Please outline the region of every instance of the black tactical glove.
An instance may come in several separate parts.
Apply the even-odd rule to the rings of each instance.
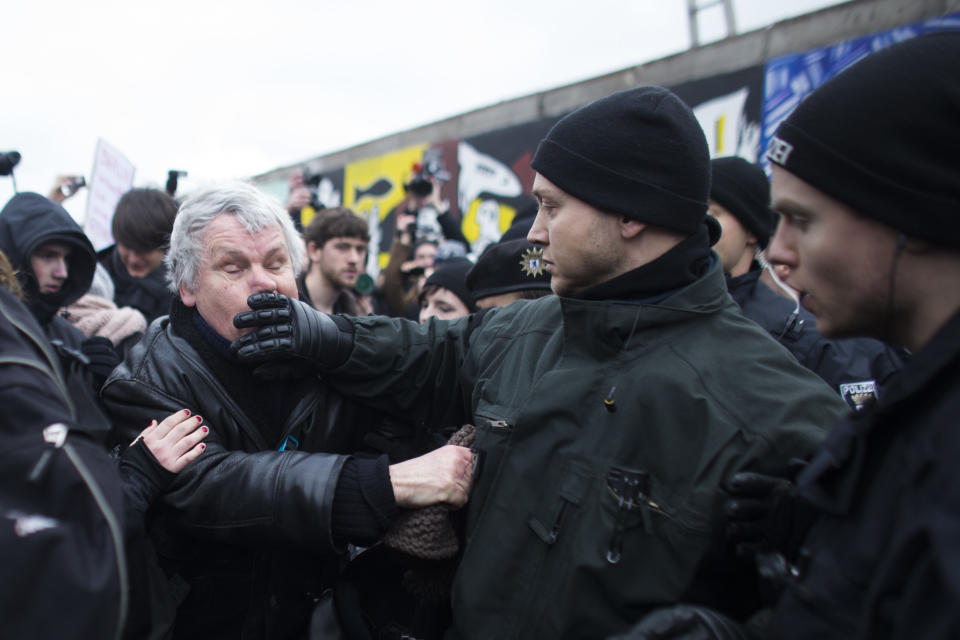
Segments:
[[[727,541],[734,545],[737,555],[743,558],[752,558],[760,551],[779,551],[791,559],[813,520],[813,510],[795,496],[793,480],[807,463],[799,459],[793,459],[788,464],[789,478],[773,476],[752,472],[740,472],[733,475],[726,485],[730,496],[725,507],[727,519],[726,534]]]
[[[80,350],[89,361],[87,367],[93,376],[94,390],[98,392],[115,367],[122,361],[120,356],[109,339],[101,336],[95,336],[85,339],[80,346]]]
[[[712,609],[695,605],[680,604],[675,606],[657,609],[649,613],[629,631],[621,635],[611,636],[608,640],[747,640],[748,637],[743,627],[737,622]]]
[[[231,346],[232,351],[239,360],[252,364],[269,363],[256,371],[265,377],[281,377],[283,371],[293,364],[298,374],[304,375],[303,364],[305,363],[316,372],[338,366],[346,361],[353,346],[352,326],[349,321],[320,312],[306,304],[278,293],[259,293],[250,296],[247,301],[252,311],[236,314],[233,325],[238,328],[255,327],[254,331],[234,341]]]

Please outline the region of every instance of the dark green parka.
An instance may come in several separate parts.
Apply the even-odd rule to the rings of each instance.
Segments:
[[[681,601],[703,603],[742,619],[756,608],[750,566],[734,562],[723,543],[723,482],[738,470],[784,475],[789,458],[809,455],[845,407],[837,396],[758,326],[744,318],[726,291],[718,259],[708,272],[690,285],[655,303],[580,300],[549,296],[452,322],[432,321],[425,325],[380,317],[354,318],[355,347],[348,362],[325,377],[331,385],[384,409],[437,424],[476,424],[478,463],[466,516],[466,545],[452,591],[453,625],[449,636],[457,638],[597,638],[626,629],[652,607]]]

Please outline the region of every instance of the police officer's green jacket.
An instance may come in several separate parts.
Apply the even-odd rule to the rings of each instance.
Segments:
[[[845,407],[834,392],[755,324],[744,318],[727,292],[717,258],[698,280],[655,303],[578,300],[551,296],[451,322],[431,321],[423,326],[407,321],[380,317],[354,318],[355,346],[348,362],[325,376],[331,384],[382,409],[435,424],[476,424],[478,461],[466,517],[466,543],[452,591],[453,626],[448,635],[457,638],[596,638],[627,629],[651,607],[680,601],[705,603],[742,619],[756,606],[749,565],[734,563],[723,542],[723,482],[742,468],[783,475],[789,458],[809,455]]]

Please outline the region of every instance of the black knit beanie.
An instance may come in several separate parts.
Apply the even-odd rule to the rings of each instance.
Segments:
[[[868,56],[819,87],[781,124],[767,151],[767,159],[861,214],[914,237],[960,249],[960,61],[960,32],[940,32],[911,39]]]
[[[545,270],[542,255],[543,250],[520,238],[490,245],[479,258],[466,277],[466,284],[476,300],[509,292],[535,289],[550,290],[550,274]]]
[[[747,229],[757,237],[760,248],[765,248],[776,226],[776,215],[770,207],[770,186],[763,169],[758,165],[739,157],[714,158],[711,162],[712,172],[710,198],[726,209]]]
[[[567,115],[554,125],[540,144],[531,163],[532,168],[565,192],[601,210],[687,234],[695,233],[704,221],[710,186],[709,150],[702,129],[690,109],[676,96],[665,88],[649,86],[625,90],[595,101]]]
[[[457,296],[471,312],[477,311],[474,299],[466,284],[467,273],[473,266],[473,262],[466,258],[455,257],[437,263],[434,271],[427,279],[423,285],[423,289],[433,285],[447,289]]]

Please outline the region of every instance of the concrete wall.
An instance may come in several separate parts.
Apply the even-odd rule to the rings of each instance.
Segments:
[[[774,24],[768,27],[702,46],[681,53],[554,89],[513,99],[290,165],[277,168],[253,178],[256,183],[276,185],[307,165],[315,172],[341,167],[351,162],[412,145],[448,139],[458,139],[565,113],[581,105],[619,90],[639,85],[674,85],[760,64],[778,56],[795,53],[942,15],[960,10],[960,0],[856,0]]]

